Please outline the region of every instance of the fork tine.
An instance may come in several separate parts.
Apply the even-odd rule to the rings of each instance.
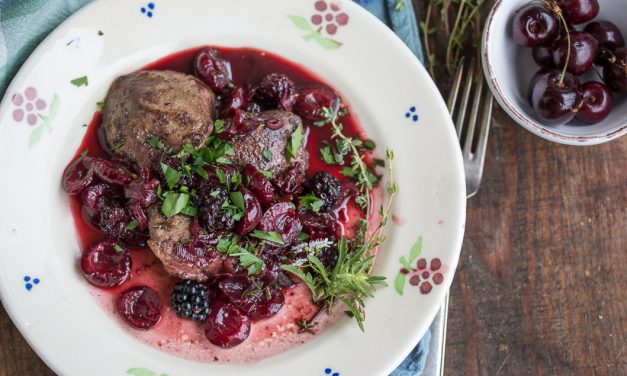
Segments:
[[[484,94],[484,110],[482,118],[479,132],[479,136],[477,146],[476,154],[477,162],[480,166],[482,171],[485,157],[490,126],[491,122],[491,118],[493,106],[493,98],[489,90]]]
[[[455,124],[458,139],[461,138],[462,129],[464,124],[469,99],[472,88],[473,82],[472,76],[475,69],[475,62],[474,57],[471,61],[468,72],[470,73],[467,77],[462,97],[460,104],[459,110]]]
[[[463,73],[464,71],[465,59],[463,56],[459,64],[456,72],[454,78],[447,104],[448,106],[449,112],[453,117],[455,107],[461,84]]]
[[[478,80],[478,86],[473,94],[474,97],[469,120],[468,121],[468,127],[463,145],[463,155],[469,159],[475,158],[472,152],[473,140],[475,134],[476,124],[479,112],[482,96],[484,86],[484,82],[483,78],[480,73],[474,72],[472,80]]]

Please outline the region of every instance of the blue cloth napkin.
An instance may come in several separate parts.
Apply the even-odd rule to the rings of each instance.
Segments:
[[[56,26],[91,0],[0,0],[0,95],[3,96],[10,81],[33,50]],[[354,0],[389,26],[405,43],[421,62],[424,62],[420,38],[412,2],[408,0]],[[424,368],[430,341],[431,333],[428,331],[413,351],[390,376],[416,376],[421,374]]]

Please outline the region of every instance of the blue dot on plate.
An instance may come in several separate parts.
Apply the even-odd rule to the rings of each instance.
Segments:
[[[30,276],[25,276],[24,279],[25,282],[29,282],[31,278]]]
[[[416,122],[418,121],[419,117],[418,115],[413,115],[412,119],[415,123]]]
[[[326,368],[324,372],[326,373],[324,374],[331,374],[332,370],[330,368]]]
[[[154,3],[148,3],[148,7],[151,9],[154,9],[155,6]]]
[[[410,118],[411,115],[408,111],[405,115],[406,118]]]
[[[412,106],[410,109],[411,112],[415,112],[416,111],[416,107]]]
[[[148,13],[147,11],[147,16],[150,17],[152,17],[153,13],[149,11]]]
[[[33,281],[34,284],[39,284],[40,280],[38,278],[34,278]]]
[[[337,373],[333,373],[332,376],[340,376],[340,374],[336,372]]]
[[[139,10],[143,13],[146,13],[146,8],[143,7]]]
[[[33,287],[34,286],[30,283],[26,283],[25,287],[28,291],[32,291],[31,290]]]

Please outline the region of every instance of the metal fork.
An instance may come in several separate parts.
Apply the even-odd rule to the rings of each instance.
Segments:
[[[482,176],[493,105],[493,99],[490,91],[485,89],[485,82],[482,72],[476,64],[475,59],[471,60],[467,68],[463,58],[456,71],[447,104],[452,118],[454,119],[457,136],[460,140],[462,151],[466,180],[467,199],[474,196],[478,191]],[[433,326],[439,331],[439,343],[435,343],[433,348],[439,350],[440,354],[438,361],[440,367],[435,374],[444,375],[444,367],[449,294],[447,294]],[[467,116],[471,95],[473,99],[469,118]],[[478,130],[477,129],[477,120],[480,114],[482,115]],[[464,83],[460,102],[458,99],[463,82]]]

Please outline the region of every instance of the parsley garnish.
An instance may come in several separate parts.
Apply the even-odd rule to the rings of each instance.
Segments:
[[[165,177],[167,186],[168,185],[169,190],[175,189],[174,188],[180,179],[181,177],[181,173],[168,165],[164,163],[161,163],[161,167]]]
[[[118,253],[124,253],[124,250],[119,244],[115,243],[114,242],[113,246],[117,254]]]
[[[152,148],[160,150],[164,149],[165,146],[162,140],[158,137],[154,136],[147,140],[146,143],[152,147]]]
[[[304,207],[314,212],[318,212],[324,205],[324,201],[318,198],[312,193],[308,194],[300,197],[300,204]]]
[[[265,147],[264,147],[262,151],[262,155],[267,162],[268,160],[268,162],[272,160],[272,156],[273,156],[271,151]]]
[[[286,155],[286,159],[289,161],[295,157],[303,141],[303,129],[300,124],[293,132],[290,137],[286,145],[285,151]]]
[[[117,150],[121,148],[125,145],[125,142],[120,142],[116,144],[111,147],[111,151],[113,151]]]
[[[268,179],[272,179],[273,177],[273,173],[271,171],[265,170],[258,170],[264,177]]]
[[[217,134],[223,133],[225,129],[225,124],[224,120],[220,119],[216,119],[214,123],[214,132]]]
[[[96,102],[96,106],[98,110],[102,110],[103,109],[105,105],[105,101],[103,100]]]
[[[84,157],[88,155],[89,151],[89,149],[85,149],[82,153],[81,151],[80,157]]]
[[[233,192],[231,192],[229,196],[230,196],[231,202],[238,208],[243,211],[245,210],[245,204],[243,196],[241,192],[237,191]]]
[[[169,191],[164,193],[165,197],[162,205],[161,210],[164,215],[169,218],[179,213],[187,215],[193,214],[197,213],[195,209],[186,209],[190,204],[190,193]]]
[[[263,260],[259,259],[256,254],[254,247],[251,243],[248,243],[247,248],[243,248],[238,243],[239,239],[235,234],[229,239],[220,239],[216,247],[219,252],[229,256],[238,257],[240,263],[243,267],[247,268],[250,275],[259,273],[265,264]]]
[[[266,232],[257,230],[255,230],[248,234],[252,237],[272,242],[277,244],[284,245],[285,243],[283,239],[279,233],[271,231],[270,232]]]
[[[139,222],[135,219],[133,219],[126,225],[125,229],[130,231],[135,229],[139,226]]]
[[[88,83],[88,78],[87,76],[83,76],[74,79],[70,81],[71,83],[72,84],[78,87],[84,86],[88,86],[89,82]]]

